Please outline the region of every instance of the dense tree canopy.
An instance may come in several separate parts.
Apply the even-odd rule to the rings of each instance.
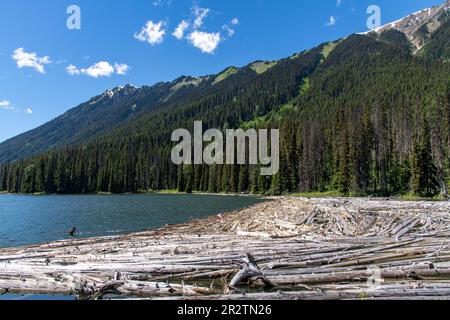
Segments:
[[[0,166],[0,190],[18,193],[80,193],[109,192],[116,193],[171,189],[188,192],[198,191],[215,192],[246,192],[280,194],[285,193],[336,190],[344,194],[360,194],[387,195],[412,192],[425,196],[433,196],[447,191],[450,162],[450,64],[448,60],[448,45],[436,45],[435,40],[419,54],[414,55],[407,40],[400,34],[391,32],[377,38],[356,34],[331,45],[327,44],[280,61],[262,74],[258,74],[249,67],[243,68],[219,83],[192,88],[171,101],[157,106],[152,110],[121,125],[108,133],[85,139],[76,145],[45,152],[27,159]],[[280,170],[274,177],[259,176],[259,166],[245,165],[207,165],[174,166],[170,157],[172,146],[170,136],[173,130],[179,128],[192,128],[195,120],[202,120],[206,128],[279,128],[281,133]],[[449,28],[447,23],[432,38],[439,38]]]

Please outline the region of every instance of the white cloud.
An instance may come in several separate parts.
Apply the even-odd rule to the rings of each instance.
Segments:
[[[161,21],[157,23],[153,23],[155,22],[149,20],[139,33],[135,33],[134,38],[142,42],[147,42],[152,45],[154,45],[162,43],[164,38],[166,31],[164,30],[165,22]]]
[[[79,75],[81,73],[79,69],[75,66],[72,64],[71,64],[67,67],[66,68],[66,72],[70,75],[74,76],[75,75]]]
[[[16,108],[12,106],[11,102],[6,100],[0,100],[0,109],[10,110],[14,110],[16,112],[20,112],[20,110],[16,110]],[[33,110],[30,108],[26,108],[22,111],[28,114],[33,114]]]
[[[114,74],[121,75],[125,75],[128,73],[129,67],[127,64],[123,64],[115,63],[114,66],[108,62],[104,61],[101,61],[85,69],[80,69],[74,65],[69,65],[66,69],[67,73],[72,76],[79,75],[83,74],[94,78],[105,77],[109,77]]]
[[[198,31],[194,31],[188,36],[188,40],[192,43],[191,44],[197,48],[199,48],[202,52],[210,54],[214,53],[218,46],[221,41],[221,37],[220,33],[210,33]]]
[[[227,25],[224,25],[223,28],[227,33],[229,37],[231,37],[235,34],[235,30],[234,30]]]
[[[173,36],[179,40],[183,39],[185,31],[188,29],[189,25],[188,21],[182,20],[179,24],[175,30],[172,34]]]
[[[0,109],[13,110],[14,108],[13,106],[12,108],[10,101],[4,100],[0,100]]]
[[[194,29],[198,29],[202,27],[204,19],[209,15],[210,11],[210,9],[206,8],[194,7],[193,10],[193,12],[195,16],[194,25]]]
[[[325,26],[328,27],[334,26],[336,23],[336,18],[334,16],[330,16],[330,18],[329,22],[326,23]]]
[[[129,67],[127,64],[121,64],[115,63],[114,66],[116,73],[116,74],[121,75],[126,75],[128,73]]]
[[[45,75],[45,65],[52,63],[49,56],[38,57],[36,53],[32,52],[25,52],[23,48],[17,48],[13,53],[12,57],[16,62],[19,69],[26,67],[34,68],[38,72]]]
[[[338,7],[341,5],[342,1],[343,0],[337,0],[336,5]]]
[[[110,77],[115,71],[114,67],[108,62],[104,61],[101,61],[86,69],[81,69],[81,73],[82,73],[94,78],[105,77]]]
[[[234,18],[230,21],[230,25],[227,24],[222,27],[223,30],[225,30],[228,36],[228,37],[232,37],[235,33],[233,26],[235,26],[239,25],[240,22],[239,22],[238,18]],[[231,28],[230,26],[231,24]]]
[[[154,0],[152,3],[153,6],[158,7],[168,6],[170,7],[172,3],[172,0]]]

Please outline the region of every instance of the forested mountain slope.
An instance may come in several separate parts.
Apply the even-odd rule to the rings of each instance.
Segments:
[[[310,54],[306,54],[304,61],[300,61],[298,57],[294,59],[286,59],[268,64],[261,62],[256,62],[240,69],[234,68],[228,68],[219,74],[196,78],[184,76],[167,83],[158,83],[150,87],[146,86],[139,88],[129,85],[109,90],[70,110],[61,116],[35,129],[8,140],[0,144],[0,164],[22,159],[38,154],[44,151],[76,146],[108,133],[129,122],[134,122],[154,110],[170,109],[179,105],[187,105],[200,99],[204,100],[213,97],[223,102],[238,90],[246,90],[251,86],[255,92],[255,85],[265,86],[266,72],[272,69],[271,73],[284,74],[279,77],[292,77],[291,82],[286,84],[290,88],[282,88],[283,84],[279,83],[280,92],[271,92],[266,96],[261,96],[261,109],[256,113],[263,114],[277,104],[279,99],[283,101],[294,97],[303,73],[311,73],[320,58],[317,52],[315,61],[311,61]],[[296,61],[301,63],[312,63],[303,70],[301,65],[297,70]]]
[[[409,15],[397,21],[387,24],[364,34],[380,34],[390,30],[395,30],[401,32],[410,42],[413,48],[414,52],[416,52],[422,48],[427,43],[429,38],[447,19],[450,14],[450,0],[446,0],[443,4],[430,8],[424,9]]]
[[[450,143],[450,74],[448,30],[448,17],[427,37],[418,52],[407,34],[392,28],[379,32],[352,36],[273,63],[255,63],[240,69],[230,68],[218,75],[199,79],[181,78],[169,85],[161,85],[165,89],[146,110],[133,118],[114,122],[114,129],[80,137],[74,146],[58,148],[24,160],[0,166],[0,189],[12,192],[84,193],[97,192],[131,192],[177,188],[181,191],[246,192],[279,194],[300,191],[325,191],[336,190],[342,193],[384,195],[411,192],[427,196],[445,193],[448,184]],[[281,135],[281,165],[279,174],[272,177],[261,177],[257,166],[202,165],[177,167],[170,162],[170,133],[177,128],[192,128],[194,120],[203,120],[205,128],[279,128]],[[138,102],[124,99],[123,104],[134,106]]]
[[[35,129],[18,136],[0,144],[0,162],[4,162],[13,161],[33,155],[49,149],[56,148],[76,143],[90,136],[110,130],[113,126],[126,120],[133,116],[137,111],[137,105],[141,106],[142,95],[146,97],[149,105],[154,104],[162,96],[166,93],[167,89],[163,85],[152,88],[144,88],[137,94],[137,89],[131,86],[110,90],[99,96],[95,97],[75,108],[70,110],[61,116]]]

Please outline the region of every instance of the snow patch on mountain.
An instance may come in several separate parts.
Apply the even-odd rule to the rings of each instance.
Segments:
[[[125,87],[121,86],[106,90],[103,94],[92,99],[89,103],[90,105],[94,105],[106,99],[112,99],[120,95],[122,97],[127,97],[133,94],[138,90],[140,89],[135,86],[128,83]]]
[[[366,35],[373,33],[379,34],[390,29],[394,29],[404,33],[417,50],[421,49],[425,43],[425,37],[430,34],[439,27],[442,23],[441,17],[448,14],[450,7],[450,0],[448,0],[441,5],[420,10],[407,16],[393,22],[384,25],[372,30],[362,33],[358,33]]]

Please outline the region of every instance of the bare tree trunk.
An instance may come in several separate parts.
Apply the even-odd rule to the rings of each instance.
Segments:
[[[254,258],[251,254],[247,254],[247,256],[244,260],[244,263],[241,270],[237,273],[230,283],[230,288],[234,288],[241,283],[246,282],[244,281],[250,280],[250,282],[259,286],[268,287],[273,287],[272,283],[265,277],[259,268]]]

